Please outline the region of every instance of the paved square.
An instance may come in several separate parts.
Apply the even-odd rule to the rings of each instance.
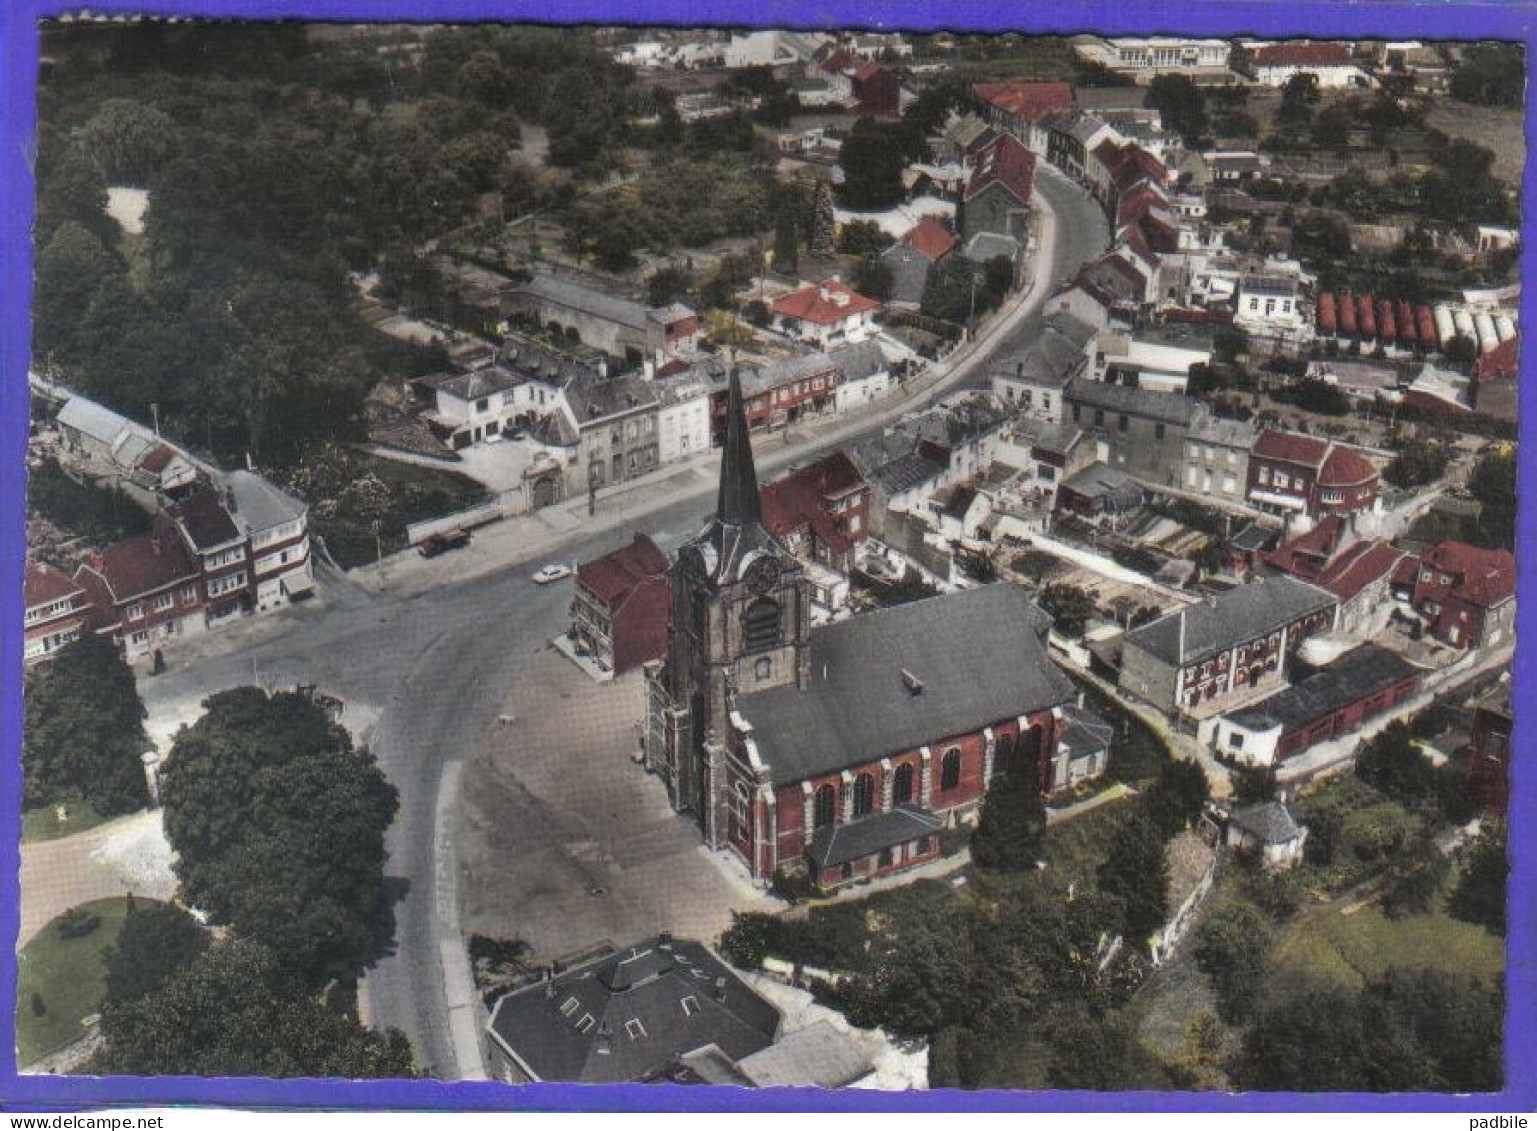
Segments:
[[[597,684],[551,647],[535,656],[509,687],[501,712],[513,721],[491,725],[467,764],[461,780],[458,856],[461,863],[462,926],[466,934],[523,939],[545,962],[605,940],[619,944],[664,930],[710,943],[730,924],[730,910],[776,907],[722,856],[707,852],[691,819],[672,813],[662,784],[634,762],[645,689],[639,672],[631,672],[611,683]]]

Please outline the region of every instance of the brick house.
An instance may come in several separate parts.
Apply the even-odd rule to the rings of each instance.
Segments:
[[[911,603],[813,628],[808,572],[764,522],[740,381],[733,377],[716,513],[702,532],[680,549],[672,571],[673,615],[665,661],[647,666],[647,706],[642,728],[646,767],[663,779],[675,810],[693,814],[708,846],[733,851],[761,884],[779,872],[805,872],[823,888],[904,869],[939,856],[939,830],[973,816],[990,782],[1004,770],[1037,764],[1041,780],[1020,787],[1048,790],[1074,686],[1047,656],[1044,639],[1050,620],[1018,587],[991,585]]]
[[[783,358],[761,367],[743,369],[739,374],[744,394],[749,429],[754,431],[779,429],[793,423],[807,413],[824,411],[835,405],[840,373],[839,365],[829,354],[818,351],[803,356]],[[712,437],[716,444],[723,443],[726,430],[729,386],[728,374],[721,372],[714,375],[715,384],[711,396]]]
[[[310,542],[307,526],[308,505],[252,472],[237,470],[223,476],[225,507],[249,540],[253,611],[265,612],[311,595],[315,586]]]
[[[1472,648],[1498,645],[1511,639],[1514,629],[1515,601],[1515,560],[1509,551],[1481,549],[1462,542],[1440,542],[1417,559],[1407,559],[1394,575],[1394,588],[1407,593],[1412,606],[1427,622],[1428,631],[1438,640],[1455,648]]]
[[[53,566],[27,558],[24,579],[24,663],[29,666],[45,661],[60,649],[80,637],[89,625],[93,611],[87,591],[80,583]]]
[[[1261,432],[1249,457],[1248,498],[1252,504],[1274,513],[1301,513],[1313,518],[1328,514],[1361,513],[1377,510],[1380,494],[1380,476],[1375,466],[1359,453],[1329,439],[1267,428]]]
[[[648,536],[638,532],[630,544],[578,566],[575,581],[570,634],[579,651],[592,655],[604,670],[620,675],[665,654],[671,601],[667,577],[668,559]]]
[[[216,491],[204,490],[169,508],[168,516],[197,565],[203,594],[207,625],[213,627],[247,614],[253,608],[249,541]]]
[[[1198,723],[1243,703],[1253,701],[1284,684],[1286,658],[1307,636],[1333,628],[1337,600],[1332,593],[1285,576],[1264,579],[1205,599],[1131,631],[1124,635],[1119,687],[1172,716],[1180,715]]]
[[[961,202],[958,227],[963,238],[969,239],[982,232],[1008,236],[1024,247],[1028,238],[1028,214],[1035,178],[1035,156],[1013,134],[1001,134],[977,153]]]
[[[770,531],[799,559],[818,563],[845,573],[851,568],[857,547],[869,536],[871,488],[847,455],[839,450],[766,485],[762,491],[763,521]]]
[[[1510,762],[1513,719],[1511,708],[1511,682],[1503,679],[1474,703],[1471,743],[1468,772],[1468,788],[1470,796],[1482,806],[1487,817],[1503,819],[1508,811]]]
[[[1343,632],[1356,632],[1390,601],[1390,579],[1406,553],[1386,542],[1357,538],[1350,516],[1327,515],[1316,527],[1262,555],[1260,560],[1267,567],[1325,589],[1334,594],[1341,604],[1336,628]]]
[[[86,592],[97,611],[96,630],[118,638],[129,661],[149,656],[160,645],[175,638],[200,634],[208,625],[200,560],[188,547],[175,524],[161,516],[150,532],[124,541],[95,554],[75,572],[75,579]]]
[[[1009,133],[1027,144],[1032,142],[1032,133],[1041,119],[1048,113],[1070,111],[1074,103],[1074,92],[1071,83],[1055,81],[1003,81],[978,83],[973,86],[973,95],[983,116],[995,129]],[[1044,152],[1044,145],[1037,151]]]
[[[900,82],[894,73],[875,63],[867,63],[855,69],[851,77],[853,96],[857,102],[857,113],[882,118],[896,118],[901,116],[902,88]]]

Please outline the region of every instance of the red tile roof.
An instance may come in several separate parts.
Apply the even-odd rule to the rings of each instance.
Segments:
[[[972,89],[978,99],[998,109],[1031,122],[1052,110],[1070,110],[1073,104],[1073,87],[1067,82],[988,82],[976,84]]]
[[[139,466],[154,474],[158,474],[175,459],[176,453],[165,445],[161,444],[153,447],[139,460]]]
[[[833,279],[820,284],[814,284],[774,301],[773,311],[778,315],[822,325],[832,325],[860,314],[877,309],[880,303],[860,294],[840,281]]]
[[[1359,543],[1346,550],[1338,563],[1332,563],[1319,583],[1338,597],[1343,602],[1351,599],[1367,586],[1394,571],[1405,555],[1403,551],[1385,542]]]
[[[1320,469],[1318,483],[1319,487],[1336,487],[1355,486],[1375,480],[1378,474],[1376,467],[1366,458],[1353,450],[1340,446],[1334,446]]]
[[[1347,45],[1340,43],[1312,42],[1278,44],[1260,48],[1252,56],[1253,65],[1257,67],[1272,66],[1343,66],[1351,64],[1351,54]]]
[[[243,536],[217,492],[210,489],[198,492],[175,506],[170,513],[186,533],[194,548],[204,551],[239,540]]]
[[[1473,380],[1480,382],[1502,377],[1513,378],[1517,375],[1519,337],[1513,337],[1501,343],[1493,350],[1481,356],[1475,364],[1473,371]]]
[[[93,556],[76,574],[76,580],[89,587],[82,573],[95,573],[106,583],[108,600],[106,607],[165,588],[178,582],[196,580],[198,569],[179,534],[165,522],[159,522],[153,531],[116,544]]]
[[[840,47],[825,59],[821,65],[823,70],[830,74],[841,74],[857,62],[855,56],[845,48]]]
[[[956,245],[958,240],[955,234],[940,221],[933,217],[925,217],[902,237],[904,241],[909,244],[930,262],[937,262],[945,257]]]
[[[1515,586],[1515,563],[1513,555],[1508,551],[1483,549],[1461,542],[1443,542],[1433,547],[1422,556],[1421,561],[1425,568],[1452,575],[1456,580],[1452,588],[1453,594],[1473,604],[1487,608],[1500,603],[1513,595]]]
[[[1355,541],[1340,547],[1346,530],[1345,521],[1335,516],[1327,516],[1312,529],[1263,556],[1264,560],[1274,568],[1332,592],[1343,602],[1352,599],[1367,586],[1394,571],[1405,556],[1404,552],[1388,543],[1379,541]]]
[[[1255,456],[1288,462],[1318,469],[1327,455],[1330,446],[1328,441],[1312,436],[1266,428],[1261,432],[1252,451]]]
[[[24,580],[24,592],[25,608],[31,609],[61,601],[83,592],[81,586],[61,571],[47,564],[27,559]]]
[[[839,553],[850,547],[857,539],[846,532],[828,510],[828,502],[866,488],[866,482],[848,456],[841,452],[834,453],[767,484],[762,491],[762,512],[764,522],[771,532],[781,537],[804,526],[810,526],[818,539]]]
[[[882,73],[882,68],[878,65],[874,63],[867,63],[856,70],[853,77],[856,81],[865,82]]]
[[[1028,203],[1032,194],[1035,168],[1035,156],[1012,134],[1002,134],[977,152],[972,174],[965,191],[964,198],[968,202],[995,183],[1003,185],[1023,204]]]
[[[1094,154],[1106,168],[1112,183],[1118,192],[1125,193],[1147,179],[1159,184],[1166,184],[1168,180],[1168,170],[1155,156],[1132,142],[1120,147],[1108,139],[1094,149]]]
[[[579,565],[577,571],[577,583],[611,609],[621,608],[639,586],[648,579],[665,578],[668,568],[668,559],[651,539],[643,533],[637,533],[631,543],[599,558]]]

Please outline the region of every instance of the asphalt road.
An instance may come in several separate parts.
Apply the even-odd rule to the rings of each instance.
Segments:
[[[424,1074],[452,1078],[456,1073],[443,987],[434,889],[436,858],[435,805],[444,765],[462,760],[496,712],[507,685],[521,666],[566,626],[571,582],[535,586],[535,561],[450,583],[408,598],[367,590],[335,574],[327,575],[321,607],[297,611],[288,630],[231,650],[175,666],[164,675],[145,681],[144,696],[151,710],[256,679],[273,688],[311,682],[355,705],[378,710],[371,743],[376,759],[400,792],[400,812],[388,836],[389,870],[406,888],[396,907],[396,947],[367,974],[371,1023],[400,1029],[411,1039]],[[1052,260],[1041,291],[1048,294],[1083,263],[1101,254],[1109,239],[1104,215],[1087,195],[1051,172],[1038,183],[1057,220]],[[674,548],[700,527],[714,490],[703,483],[696,494],[653,510],[637,503],[633,526],[645,529],[666,551]],[[608,529],[599,533],[574,532],[558,556],[569,561],[597,556],[629,538]],[[988,352],[1005,354],[1026,344],[1041,328],[1040,302]],[[795,446],[760,458],[762,474],[821,453],[817,446]],[[961,384],[982,383],[986,367],[978,364]],[[852,443],[845,434],[824,444],[828,448]]]

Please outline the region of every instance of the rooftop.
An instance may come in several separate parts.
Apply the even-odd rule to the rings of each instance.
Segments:
[[[1230,819],[1232,824],[1267,845],[1281,845],[1293,840],[1301,831],[1288,808],[1280,802],[1270,801],[1232,812]]]
[[[665,582],[668,570],[668,559],[646,533],[636,533],[632,542],[595,559],[580,564],[577,569],[577,584],[610,608],[620,607],[643,583],[659,580]]]
[[[76,574],[77,580],[86,569],[99,576],[105,582],[111,602],[117,603],[162,589],[178,582],[195,580],[200,572],[183,541],[168,524],[158,524],[155,530],[117,543],[94,555]]]
[[[1363,643],[1296,684],[1258,703],[1235,712],[1228,717],[1235,724],[1251,730],[1265,730],[1278,726],[1287,734],[1301,731],[1349,705],[1371,697],[1423,672],[1395,653],[1370,643]]]
[[[944,825],[943,819],[914,804],[900,804],[887,811],[876,813],[854,821],[822,826],[814,832],[808,854],[820,869],[826,869],[869,856],[882,850],[937,833]]]
[[[879,309],[880,303],[857,292],[837,279],[830,279],[823,283],[810,285],[774,301],[773,312],[781,317],[810,322],[819,325],[834,325],[857,315]]]
[[[1023,205],[1028,204],[1033,190],[1036,156],[1011,134],[1002,134],[978,151],[964,195],[965,201],[970,201],[994,184],[1001,184]]]
[[[1015,82],[986,82],[975,84],[973,90],[978,99],[998,109],[1031,122],[1050,110],[1067,110],[1073,106],[1074,94],[1072,85],[1066,82],[1043,82],[1019,81]]]
[[[1493,607],[1511,597],[1514,593],[1516,570],[1514,557],[1509,551],[1484,549],[1466,543],[1453,541],[1439,543],[1422,555],[1421,564],[1425,568],[1454,577],[1454,592],[1465,600],[1483,607]]]
[[[788,783],[963,734],[999,721],[1072,701],[1075,686],[1050,660],[1041,640],[1050,621],[1022,589],[1006,584],[992,584],[860,615],[813,631],[809,643],[810,684],[804,691],[792,684],[742,696],[737,705],[775,782]],[[909,674],[922,683],[916,692],[909,684]]]
[[[1187,427],[1196,417],[1201,404],[1194,399],[1181,394],[1157,391],[1136,386],[1127,386],[1077,378],[1067,385],[1066,397],[1071,402],[1111,412],[1142,416]]]
[[[951,252],[958,242],[955,233],[937,218],[930,216],[922,219],[903,236],[903,241],[909,244],[930,262],[938,262]]]
[[[540,1080],[609,1083],[641,1080],[666,1069],[680,1056],[713,1044],[735,1061],[772,1045],[780,1023],[779,1010],[744,984],[726,964],[698,942],[659,937],[579,966],[499,999],[487,1026],[497,1043],[509,1050]]]
[[[306,515],[308,508],[302,501],[275,486],[261,476],[247,470],[237,470],[224,474],[222,483],[237,519],[254,534],[301,519]]]
[[[1276,631],[1307,615],[1333,607],[1338,602],[1333,593],[1285,576],[1265,578],[1209,598],[1126,633],[1126,640],[1170,664],[1197,662],[1232,646]]]
[[[26,561],[24,584],[24,598],[26,608],[31,609],[62,601],[81,592],[81,586],[61,571],[46,563],[30,559]]]

